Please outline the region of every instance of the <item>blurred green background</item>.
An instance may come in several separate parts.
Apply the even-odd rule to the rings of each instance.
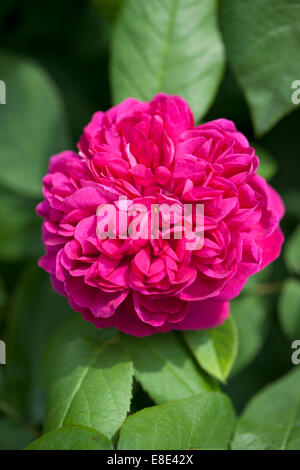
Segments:
[[[0,365],[0,448],[21,448],[40,434],[45,406],[45,393],[43,385],[46,345],[56,329],[75,316],[65,300],[53,292],[46,274],[36,267],[37,260],[43,251],[40,241],[41,222],[35,214],[35,207],[41,199],[41,177],[46,172],[49,155],[67,148],[75,148],[83,127],[95,111],[107,109],[113,104],[109,82],[110,49],[115,22],[121,2],[67,0],[37,1],[0,0],[0,79],[6,82],[6,105],[0,105],[0,338],[7,343],[7,365]],[[212,105],[201,121],[223,117],[232,119],[256,149],[261,161],[261,172],[281,194],[286,206],[286,216],[281,224],[287,240],[281,258],[262,273],[249,281],[240,298],[232,302],[232,312],[237,324],[240,341],[237,361],[224,389],[232,399],[236,409],[239,413],[253,394],[291,368],[292,339],[300,339],[300,171],[299,140],[300,110],[296,109],[284,116],[259,138],[254,132],[248,104],[230,59],[226,64],[223,77]],[[138,410],[153,402],[137,383],[132,410]],[[226,49],[231,17],[219,8],[218,14]],[[295,57],[298,74],[294,79],[300,79],[300,61]],[[271,85],[266,80],[265,90]],[[86,327],[80,324],[77,329]]]

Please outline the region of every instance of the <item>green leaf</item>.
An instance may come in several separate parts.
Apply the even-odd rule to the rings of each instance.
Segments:
[[[234,362],[237,353],[238,341],[237,331],[234,322],[231,318],[228,318],[221,326],[205,330],[191,331],[184,332],[184,337],[190,349],[201,367],[206,371],[224,383],[228,376]]]
[[[141,100],[149,100],[158,92],[180,95],[187,100],[192,109],[197,120],[203,116],[211,104],[214,98],[223,73],[224,59],[223,46],[217,26],[217,0],[149,0],[145,1],[127,0],[117,20],[112,46],[112,59],[111,78],[114,102],[118,103],[128,97],[134,97]]]
[[[232,445],[233,450],[241,449],[246,450],[267,450],[271,449],[278,450],[300,450],[300,402],[299,398],[300,380],[300,368],[295,368],[284,377],[264,389],[251,400],[238,423]]]
[[[134,365],[135,371],[135,375],[137,379],[155,402],[159,404],[173,400],[176,400],[212,390],[217,388],[213,382],[197,367],[180,337],[174,333],[158,334],[142,338],[138,338],[129,336],[122,335],[122,344],[128,349]]]
[[[3,397],[4,395],[4,381],[3,372],[3,368],[0,368],[0,397]]]
[[[287,192],[283,192],[282,196],[285,204],[287,214],[289,214],[289,216],[293,216],[295,218],[299,221],[300,217],[300,191],[294,188],[292,188],[287,190],[285,191]]]
[[[280,119],[294,109],[296,109],[296,105],[292,103],[292,84],[299,76],[299,70],[300,52],[299,48],[300,26],[300,3],[288,0],[251,0],[251,2],[242,2],[238,0],[227,0],[222,2],[221,19],[222,28],[228,59],[243,90],[251,111],[254,126],[257,134],[262,135],[272,128]]]
[[[256,151],[256,154],[259,158],[260,163],[258,167],[257,173],[268,181],[269,181],[274,177],[278,170],[278,165],[277,163],[269,152],[261,147],[255,143],[254,145],[253,145]]]
[[[99,12],[103,17],[109,20],[114,21],[119,13],[122,6],[124,0],[92,0],[92,3]]]
[[[112,450],[113,448],[111,442],[103,435],[95,430],[82,426],[70,426],[55,430],[43,435],[43,436],[30,444],[25,450]]]
[[[5,417],[0,417],[0,450],[21,450],[25,446],[31,442],[34,437],[31,431],[19,425],[10,419]]]
[[[237,357],[232,370],[231,375],[235,374],[248,365],[255,357],[261,348],[266,338],[269,324],[268,312],[265,304],[261,298],[252,296],[247,296],[247,297],[235,299],[231,302],[231,315],[235,322],[239,337]]]
[[[130,406],[133,370],[132,364],[122,347],[117,343],[115,338],[103,344],[94,339],[88,338],[79,338],[69,343],[63,351],[57,367],[57,376],[50,389],[45,424],[45,431],[78,424],[90,427],[102,433],[110,439],[123,423]]]
[[[49,157],[54,153],[68,148],[69,144],[61,99],[55,85],[45,72],[37,65],[27,60],[4,54],[0,54],[0,77],[6,84],[6,104],[0,106],[0,162],[1,168],[0,183],[6,187],[26,195],[39,197],[41,193],[41,180],[47,169]]]
[[[242,291],[242,295],[246,294],[252,296],[250,295],[256,296],[260,293],[262,289],[265,289],[265,287],[271,287],[273,270],[273,266],[274,265],[270,264],[262,270],[255,274],[250,277],[247,282]],[[265,291],[262,292],[265,294]]]
[[[44,411],[45,393],[42,386],[42,358],[47,341],[59,325],[70,316],[76,315],[69,306],[66,299],[56,293],[51,286],[48,274],[35,266],[29,266],[24,272],[14,295],[9,318],[7,341],[7,357],[6,374],[9,391],[9,399],[20,412],[24,413],[26,418],[31,421],[37,422],[42,418]]]
[[[93,324],[84,320],[81,315],[77,314],[78,315],[73,315],[63,324],[57,329],[51,337],[45,349],[45,353],[43,363],[43,383],[49,386],[54,378],[55,377],[57,365],[59,361],[63,350],[66,345],[67,344],[76,338],[83,337],[95,338],[102,342],[109,340],[117,334],[117,330],[111,328],[107,328],[100,330],[96,328]]]
[[[12,262],[22,259],[31,259],[37,257],[42,254],[41,235],[41,219],[35,213],[35,208],[38,202],[22,197],[18,197],[12,194],[7,193],[0,189],[0,220],[5,221],[0,227],[0,257],[1,261]]]
[[[3,310],[7,300],[7,295],[1,276],[0,278],[0,323],[2,320],[3,314]]]
[[[279,303],[279,317],[282,328],[288,338],[294,339],[296,338],[300,338],[300,281],[291,278],[286,281],[282,290]]]
[[[235,421],[234,411],[228,397],[220,393],[211,393],[196,395],[192,397],[148,408],[128,417],[121,429],[118,449],[123,450],[179,450],[202,449],[227,449]]]
[[[300,255],[299,257],[300,249],[300,224],[287,242],[285,246],[284,256],[287,267],[290,271],[299,275],[300,275]]]

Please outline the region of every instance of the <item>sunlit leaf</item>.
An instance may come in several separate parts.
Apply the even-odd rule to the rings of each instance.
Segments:
[[[253,121],[257,134],[263,134],[273,127],[281,118],[297,107],[292,101],[292,83],[299,78],[299,70],[300,52],[299,48],[300,20],[300,4],[294,1],[270,0],[253,0],[244,3],[239,0],[227,0],[222,3],[221,21],[228,59],[243,90],[250,107]]]
[[[112,450],[112,444],[107,438],[97,431],[83,426],[70,426],[54,430],[44,435],[40,438],[30,444],[25,450]]]
[[[205,330],[191,331],[184,332],[184,337],[188,345],[201,367],[209,373],[221,381],[225,383],[233,364],[237,353],[238,343],[238,337],[236,328],[233,320],[229,317],[221,326]]]
[[[129,417],[121,428],[119,446],[119,450],[177,450],[200,449],[227,449],[233,429],[235,418],[233,409],[229,400],[225,395],[213,392],[163,404],[145,409]]]
[[[93,324],[84,320],[80,314],[74,314],[54,332],[45,348],[45,353],[43,363],[43,383],[50,385],[56,374],[57,365],[61,358],[64,347],[70,342],[76,338],[84,337],[95,338],[102,342],[106,341],[117,334],[117,330],[108,328],[100,330],[96,328]]]
[[[300,450],[300,403],[299,399],[300,379],[300,368],[296,368],[285,376],[256,395],[250,402],[238,423],[232,445],[232,449],[255,450],[267,450],[271,449],[276,450]]]
[[[197,367],[184,344],[178,336],[173,333],[166,334],[157,334],[149,337],[139,338],[122,335],[122,344],[127,347],[134,364],[136,378],[153,399],[158,404],[191,396],[192,395],[209,391],[217,388],[214,384],[208,377],[204,371]]]
[[[232,371],[232,375],[235,374],[248,365],[255,357],[261,348],[266,338],[269,323],[268,312],[265,304],[262,299],[257,296],[247,296],[247,297],[235,299],[231,302],[231,315],[234,319],[238,334],[238,349],[235,362]]]
[[[45,423],[45,431],[77,424],[87,426],[98,431],[111,438],[122,424],[130,407],[133,370],[132,364],[124,350],[115,339],[103,343],[91,338],[80,338],[74,340],[66,346],[57,365],[57,375],[51,386],[49,393]]]
[[[117,21],[112,46],[112,62],[111,73],[114,102],[118,103],[128,97],[133,97],[143,100],[149,100],[157,93],[162,91],[171,94],[180,95],[188,101],[197,119],[201,118],[212,103],[222,76],[224,61],[223,44],[217,26],[217,0],[150,0],[144,1],[126,0]]]

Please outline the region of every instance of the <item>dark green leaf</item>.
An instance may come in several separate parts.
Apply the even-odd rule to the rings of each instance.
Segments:
[[[244,294],[256,296],[260,293],[262,288],[269,286],[270,286],[272,277],[273,269],[273,265],[271,264],[265,268],[254,275],[250,276],[250,277],[247,282],[243,289],[242,294],[243,295]]]
[[[253,121],[257,134],[261,135],[269,130],[285,115],[297,107],[292,101],[292,84],[299,76],[299,70],[300,52],[299,48],[300,32],[300,4],[290,0],[251,0],[251,2],[242,2],[238,0],[227,0],[222,3],[222,10],[221,21],[228,59],[244,92],[251,110]]]
[[[0,321],[1,323],[3,312],[3,311],[7,298],[7,294],[4,287],[3,282],[0,276]]]
[[[135,376],[154,401],[158,404],[191,396],[195,394],[206,392],[216,388],[213,382],[208,378],[206,374],[197,367],[180,337],[173,333],[159,334],[142,338],[139,338],[122,335],[122,343],[127,347],[133,361],[135,370]]]
[[[283,199],[285,204],[287,214],[294,217],[299,220],[300,218],[300,191],[296,189],[290,189],[282,194]]]
[[[222,76],[224,61],[223,46],[217,26],[217,1],[213,0],[149,0],[145,1],[127,0],[117,20],[112,46],[112,66],[111,71],[113,95],[115,104],[130,96],[143,100],[149,100],[157,93],[162,91],[167,93],[180,95],[188,101],[194,113],[196,119],[200,119],[212,103]]]
[[[295,231],[289,239],[286,244],[284,253],[285,261],[287,266],[290,271],[299,275],[300,275],[300,255],[299,257],[300,249],[300,224]]]
[[[78,315],[73,315],[59,328],[55,332],[50,339],[45,350],[43,373],[43,383],[50,385],[55,375],[57,366],[64,348],[67,344],[76,338],[83,337],[88,337],[97,339],[102,342],[106,341],[117,334],[117,330],[107,328],[100,330],[96,328],[93,324],[84,320],[81,315],[77,314]]]
[[[107,438],[100,433],[87,427],[81,426],[70,426],[54,430],[44,435],[40,438],[30,444],[25,450],[112,450],[112,444]]]
[[[268,312],[265,304],[259,297],[249,296],[231,301],[231,315],[234,319],[238,334],[239,341],[238,346],[237,358],[232,370],[232,374],[235,374],[249,364],[255,357],[263,345],[268,329]]]
[[[36,215],[35,211],[36,201],[28,200],[0,190],[0,220],[5,221],[0,227],[0,260],[10,262],[22,259],[31,259],[38,256],[42,253],[41,236],[41,219]]]
[[[31,442],[34,437],[31,431],[19,425],[8,418],[4,417],[0,417],[0,450],[21,450],[25,446]]]
[[[36,422],[40,420],[44,411],[44,391],[41,384],[42,368],[42,358],[47,341],[59,325],[72,315],[76,315],[69,306],[66,300],[55,292],[50,284],[49,276],[35,265],[25,270],[17,288],[13,301],[11,314],[9,318],[7,342],[7,359],[6,372],[9,388],[9,398],[20,412],[24,413],[27,418]]]
[[[250,402],[238,423],[232,445],[232,449],[255,450],[253,449],[264,450],[290,450],[295,449],[300,450],[300,403],[299,399],[300,379],[300,368],[296,368],[282,378],[266,388],[255,396]]]
[[[283,288],[280,298],[279,307],[279,314],[280,322],[285,333],[290,339],[300,338],[300,281],[291,278],[286,281]]]
[[[221,381],[225,383],[233,364],[237,353],[238,341],[238,337],[236,328],[233,320],[229,318],[219,327],[206,330],[190,331],[184,332],[184,338],[201,367],[209,373]]]
[[[67,426],[80,424],[96,430],[111,438],[123,423],[130,406],[133,370],[132,364],[125,351],[118,343],[115,338],[104,343],[99,343],[96,339],[86,338],[79,338],[69,343],[63,351],[57,367],[57,375],[50,389],[45,424],[46,431]]]
[[[0,368],[0,397],[3,397],[4,395],[4,383],[3,368]]]
[[[92,0],[92,3],[104,18],[106,18],[109,20],[115,20],[120,11],[122,5],[124,0]]]
[[[68,148],[69,144],[63,111],[62,101],[54,84],[44,71],[38,66],[27,60],[4,54],[0,55],[0,77],[6,84],[6,104],[0,106],[0,162],[1,166],[0,183],[6,187],[27,195],[40,197],[41,192],[41,180],[46,171],[49,157],[54,153]]]
[[[274,177],[278,170],[278,165],[277,163],[270,153],[266,150],[262,148],[255,143],[253,145],[256,151],[256,154],[259,158],[260,163],[258,169],[257,173],[268,181],[269,181]]]
[[[201,449],[227,449],[233,429],[235,418],[233,409],[229,400],[225,395],[218,393],[207,393],[153,407],[147,408],[129,417],[121,428],[119,446],[119,450],[178,450]]]

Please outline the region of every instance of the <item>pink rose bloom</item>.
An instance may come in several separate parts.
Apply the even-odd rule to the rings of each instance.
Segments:
[[[284,213],[284,206],[279,196],[257,172],[259,161],[244,135],[238,132],[233,122],[221,118],[196,127],[191,110],[182,98],[160,93],[150,102],[140,102],[131,98],[105,112],[96,112],[84,130],[78,145],[79,153],[65,151],[51,158],[48,173],[43,180],[44,201],[37,206],[37,213],[44,218],[43,236],[46,252],[38,264],[49,273],[55,289],[67,298],[72,307],[99,328],[113,326],[128,334],[143,336],[175,329],[203,329],[218,326],[229,316],[229,301],[239,295],[248,278],[262,269],[279,256],[284,238],[278,224]],[[197,250],[187,250],[185,238],[131,239],[111,238],[101,239],[97,234],[97,208],[104,203],[118,206],[120,197],[149,206],[162,203],[204,204],[204,246]]]

